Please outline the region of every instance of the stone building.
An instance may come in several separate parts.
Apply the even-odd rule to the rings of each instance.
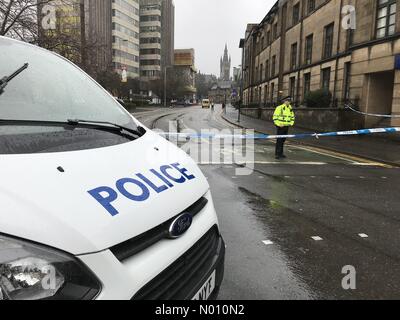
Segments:
[[[228,49],[226,44],[223,57],[221,57],[220,62],[220,80],[224,81],[228,81],[232,78],[230,76],[231,68],[231,58],[232,57],[228,56]]]
[[[245,36],[241,43],[243,47],[243,102],[245,106],[274,106],[281,97],[291,95],[299,106],[303,101],[306,93],[323,88],[328,90],[333,94],[332,107],[341,107],[344,100],[350,100],[362,110],[372,113],[400,115],[400,18],[396,0],[279,0],[271,9],[260,23],[248,25]],[[365,116],[363,126],[377,125],[381,119]],[[395,120],[385,124],[397,125]]]
[[[232,82],[230,81],[226,81],[220,80],[215,83],[214,83],[209,91],[209,99],[214,103],[220,104],[225,103],[231,103],[232,89]]]

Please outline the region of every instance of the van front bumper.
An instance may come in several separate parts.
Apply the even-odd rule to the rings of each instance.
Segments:
[[[193,299],[215,271],[215,287],[209,299],[216,299],[224,276],[225,244],[220,233],[213,203],[210,201],[206,208],[194,220],[193,227],[181,238],[174,240],[162,240],[143,251],[124,261],[119,261],[115,255],[109,250],[77,257],[99,278],[102,288],[96,299],[103,300],[187,300]]]

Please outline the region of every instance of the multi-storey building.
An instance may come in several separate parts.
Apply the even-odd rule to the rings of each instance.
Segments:
[[[125,70],[128,77],[133,78],[139,77],[139,0],[73,0],[69,2],[60,1],[55,3],[57,14],[56,30],[43,30],[41,38],[41,45],[50,47],[64,56],[81,65],[94,76],[99,72],[112,69],[120,74]],[[61,43],[52,46],[52,40],[56,40]]]
[[[139,77],[139,53],[140,49],[139,32],[140,17],[139,4],[139,0],[113,0],[111,4],[112,10],[112,61],[115,70],[120,73],[125,70],[129,78],[135,78]],[[105,1],[108,2],[112,0]]]
[[[248,25],[245,37],[241,43],[243,50],[243,105],[275,105],[281,97],[289,95],[300,105],[303,101],[308,92],[323,88],[330,91],[333,97],[332,107],[340,106],[344,100],[352,100],[362,111],[384,114],[400,114],[400,19],[396,0],[282,0],[277,2],[259,24]],[[366,116],[364,126],[377,124],[376,118]]]
[[[182,79],[184,83],[183,94],[183,98],[186,100],[193,101],[197,92],[195,80],[197,71],[195,67],[195,49],[176,49],[174,52],[174,70],[176,75]]]
[[[150,80],[159,79],[167,66],[173,65],[174,45],[174,5],[172,0],[140,0],[140,46],[140,75],[143,80]]]

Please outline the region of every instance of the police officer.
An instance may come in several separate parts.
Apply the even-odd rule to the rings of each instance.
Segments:
[[[291,105],[291,97],[282,98],[283,104],[277,107],[274,113],[273,119],[274,123],[277,128],[277,135],[287,135],[289,131],[289,128],[293,126],[295,122],[295,117],[294,112]],[[275,156],[277,160],[286,158],[283,152],[286,139],[282,138],[283,139],[278,139],[277,138]]]

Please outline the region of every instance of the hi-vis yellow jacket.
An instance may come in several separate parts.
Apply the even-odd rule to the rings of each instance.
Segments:
[[[274,113],[273,120],[275,125],[280,127],[285,126],[294,126],[295,122],[295,116],[291,105],[288,106],[284,104],[277,107]]]

